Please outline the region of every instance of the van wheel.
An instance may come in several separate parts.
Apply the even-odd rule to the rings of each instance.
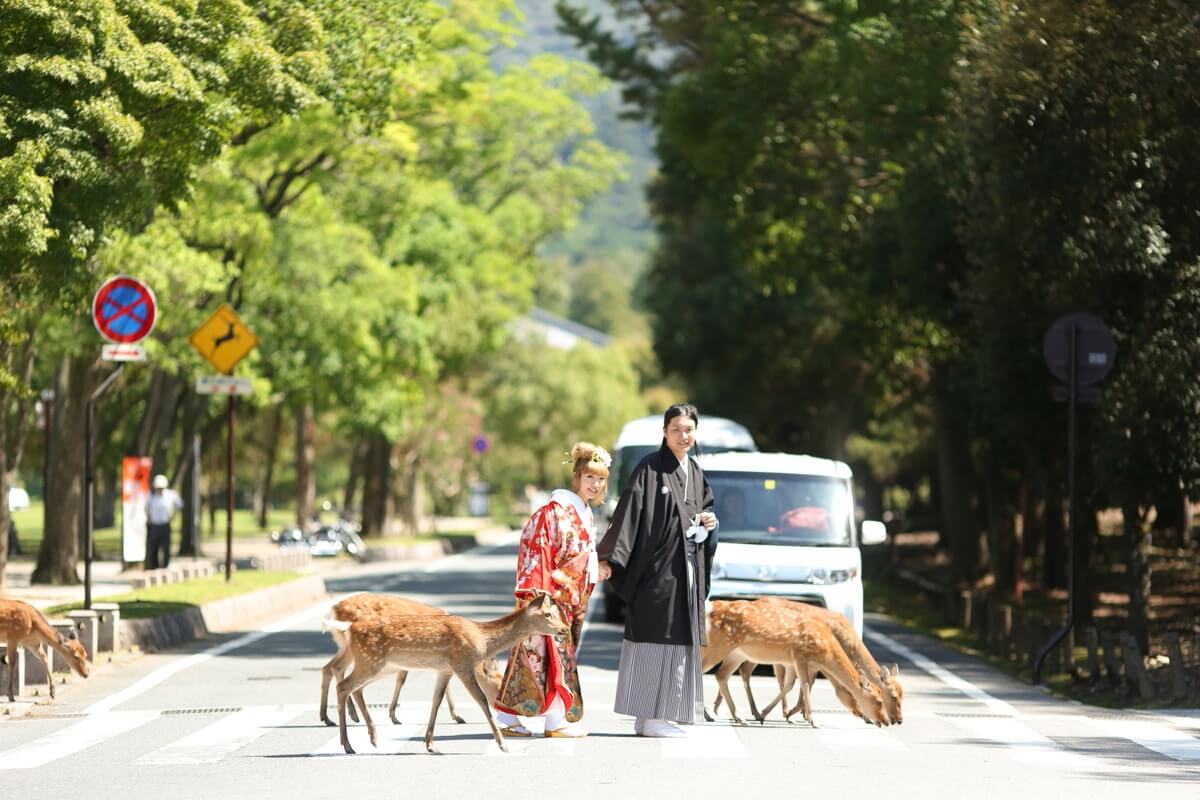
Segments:
[[[618,596],[611,594],[605,594],[604,599],[604,607],[605,621],[609,623],[622,623],[624,616],[624,604]]]

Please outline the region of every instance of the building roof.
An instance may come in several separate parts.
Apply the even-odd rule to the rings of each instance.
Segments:
[[[529,314],[514,321],[512,328],[519,337],[525,338],[533,336],[544,340],[546,344],[563,349],[570,349],[581,341],[585,341],[597,347],[606,347],[612,343],[612,337],[600,331],[554,314],[544,309],[535,307]]]

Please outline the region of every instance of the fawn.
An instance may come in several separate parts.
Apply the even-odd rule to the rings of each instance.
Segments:
[[[9,599],[0,599],[0,641],[6,641],[9,658],[14,660],[17,646],[21,646],[41,661],[49,677],[49,692],[51,699],[55,698],[54,680],[47,659],[43,654],[41,646],[43,642],[61,654],[70,666],[83,678],[87,678],[91,670],[84,647],[72,634],[68,639],[56,631],[35,607],[22,601]],[[10,702],[14,701],[16,671],[15,664],[10,660],[8,698]]]
[[[799,615],[822,620],[826,623],[853,663],[881,692],[889,718],[893,724],[902,724],[903,718],[902,710],[903,688],[900,683],[898,665],[894,663],[885,669],[881,668],[845,616],[829,609],[783,598],[763,597],[756,602],[776,604]],[[789,673],[786,681],[781,679],[781,698],[790,690],[796,676]],[[760,721],[774,706],[777,700],[764,709],[761,715],[755,714]],[[749,695],[748,678],[743,670],[743,678]],[[786,712],[789,717],[798,709],[793,709]],[[810,685],[815,676],[809,675]],[[859,713],[867,721],[871,721]]]
[[[503,752],[508,751],[489,708],[486,696],[476,679],[474,670],[481,662],[506,650],[529,635],[539,634],[563,637],[569,634],[569,626],[556,605],[543,594],[530,603],[501,618],[478,623],[455,615],[401,615],[383,614],[361,618],[352,623],[333,620],[331,627],[349,633],[349,649],[354,666],[350,674],[338,682],[337,693],[341,742],[346,753],[354,753],[347,736],[346,709],[348,699],[352,694],[365,721],[372,746],[376,744],[376,731],[362,696],[362,689],[388,668],[409,669],[431,669],[438,672],[425,740],[426,751],[433,753],[432,740],[436,717],[451,674],[459,678],[484,712],[496,743]]]
[[[353,622],[361,617],[382,614],[407,615],[445,615],[444,610],[402,597],[362,593],[351,596],[334,605],[322,626],[323,630],[330,630],[339,652],[322,668],[320,718],[326,725],[335,726],[327,712],[327,701],[330,682],[335,676],[339,682],[351,664],[351,656],[348,650],[348,635],[343,631],[330,628],[333,621]],[[502,678],[497,661],[493,658],[484,661],[475,670],[476,677],[489,699],[489,703],[493,701]],[[405,669],[398,672],[389,709],[389,718],[393,724],[400,724],[396,712],[399,696],[408,674]],[[457,723],[462,724],[466,721],[457,714],[451,695],[447,688],[446,702],[452,718]],[[352,703],[347,710],[351,718],[356,724],[360,720]]]
[[[853,711],[859,710],[876,725],[890,724],[880,690],[857,670],[826,623],[821,620],[802,617],[776,605],[746,601],[713,601],[709,619],[709,644],[702,649],[704,669],[722,660],[717,679],[721,693],[736,723],[745,724],[738,716],[728,689],[728,677],[746,661],[787,665],[801,677],[801,707],[806,721],[813,725],[807,678],[812,670],[820,670],[829,678],[843,703]]]

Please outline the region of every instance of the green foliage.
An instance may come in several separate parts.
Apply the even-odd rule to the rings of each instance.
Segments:
[[[607,447],[616,437],[624,423],[647,412],[639,399],[636,376],[626,357],[617,348],[597,348],[583,342],[568,351],[541,344],[514,340],[496,355],[484,380],[485,429],[495,434],[496,444],[494,454],[488,454],[494,484],[507,484],[511,490],[530,482],[546,489],[565,484],[570,469],[561,464],[573,443],[582,439]]]

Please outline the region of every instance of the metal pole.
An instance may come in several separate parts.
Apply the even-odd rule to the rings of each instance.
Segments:
[[[232,571],[233,515],[234,511],[234,443],[236,396],[230,394],[228,404],[227,472],[227,491],[226,558],[225,571],[227,584],[231,579]]]
[[[125,365],[121,361],[114,370],[92,393],[86,403],[85,414],[85,475],[83,525],[84,534],[85,576],[84,609],[91,609],[92,567],[93,555],[94,491],[95,477],[93,435],[94,425],[94,410],[96,402],[111,386],[123,371]]]
[[[1078,324],[1072,323],[1069,334],[1068,434],[1068,515],[1066,537],[1067,552],[1066,557],[1067,581],[1067,618],[1062,628],[1054,634],[1038,653],[1033,667],[1033,682],[1036,686],[1041,683],[1041,668],[1046,657],[1066,636],[1073,626],[1074,608],[1074,559],[1076,550],[1075,541],[1075,460],[1076,438],[1077,370]]]

